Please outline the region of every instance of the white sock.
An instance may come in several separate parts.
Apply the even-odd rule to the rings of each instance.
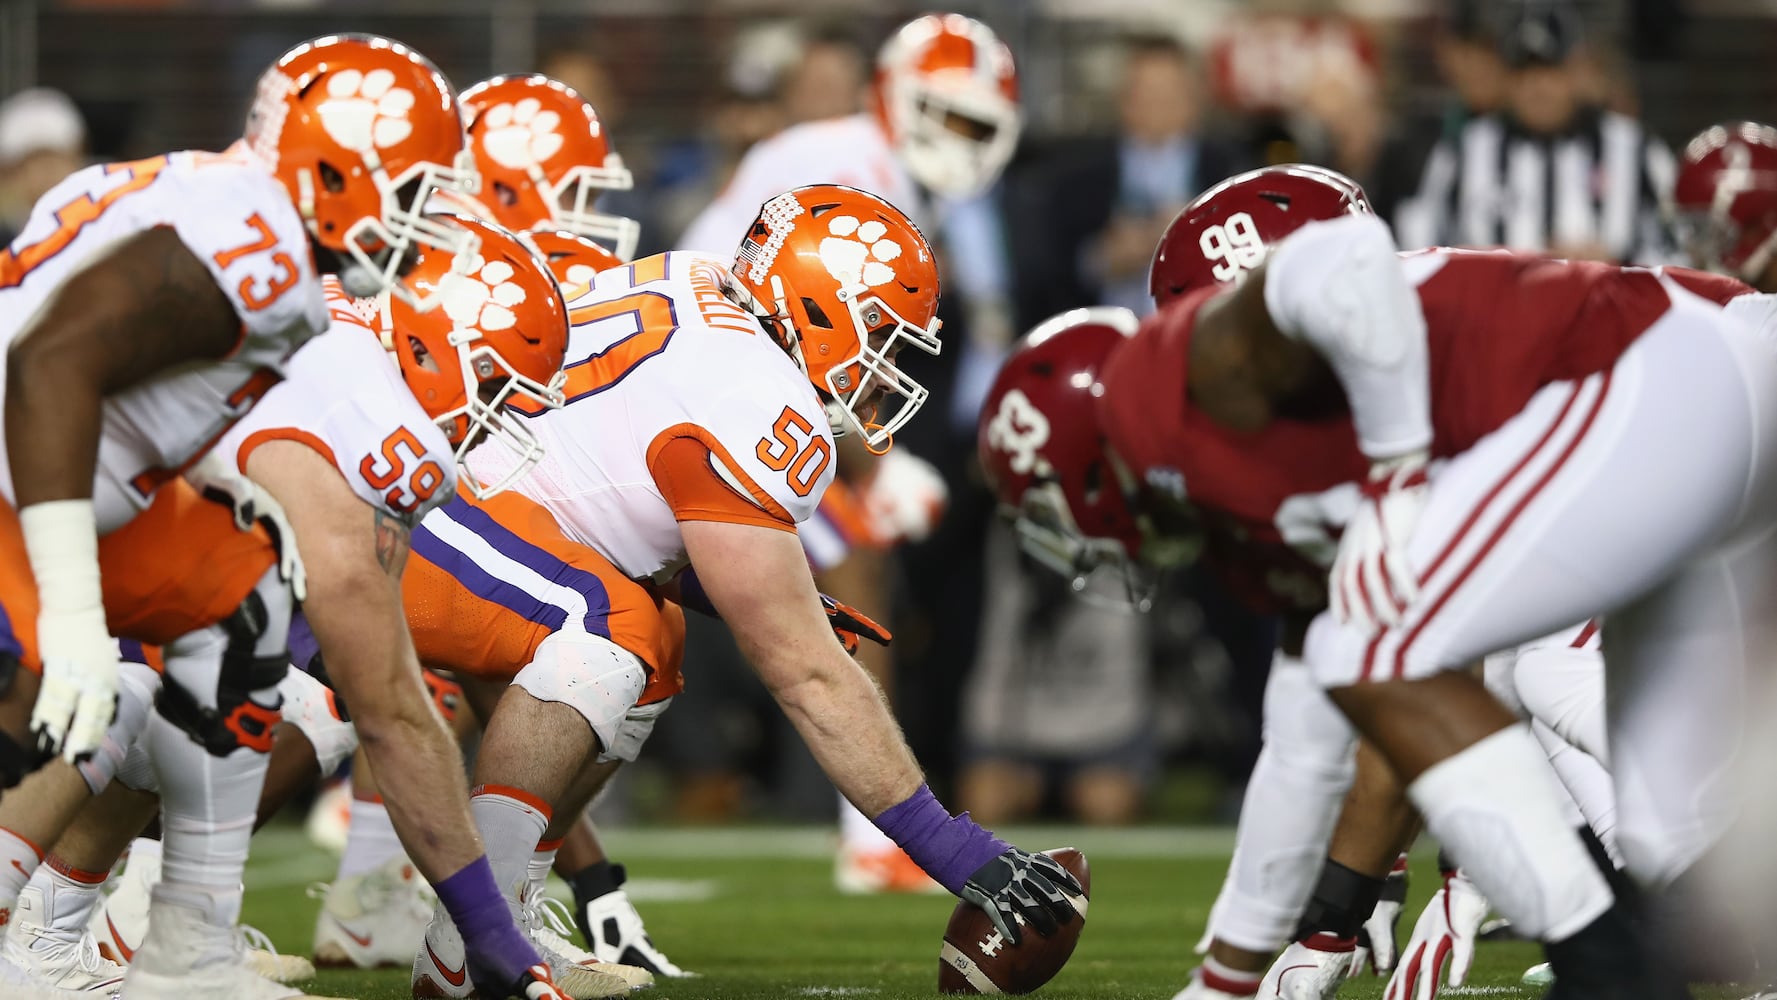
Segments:
[[[42,862],[42,852],[31,842],[7,830],[0,828],[0,927],[8,919],[19,894]]]
[[[1584,751],[1562,740],[1555,732],[1540,721],[1532,720],[1530,727],[1546,754],[1561,784],[1586,824],[1597,835],[1615,864],[1621,869],[1624,863],[1616,845],[1617,813],[1615,791],[1612,778],[1599,762]]]
[[[30,884],[42,892],[45,903],[45,921],[49,926],[78,935],[84,933],[94,911],[103,898],[103,887],[109,872],[88,872],[71,868],[52,855],[32,878]]]
[[[564,839],[558,839],[539,842],[529,861],[528,870],[528,879],[534,890],[539,891],[543,890]]]
[[[488,853],[488,859],[496,882],[511,901],[515,900],[528,880],[530,864],[534,851],[549,823],[550,815],[547,806],[538,799],[516,788],[494,785],[481,785],[471,791],[471,811]]]
[[[1573,829],[1564,821],[1552,772],[1535,740],[1523,725],[1511,725],[1426,770],[1408,787],[1408,795],[1423,817],[1430,832],[1445,846],[1498,910],[1529,938],[1560,942],[1588,925],[1612,906],[1612,893]]]
[[[162,793],[162,886],[177,886],[211,897],[204,909],[216,917],[238,912],[242,879],[267,764],[267,754],[243,747],[222,758],[213,756],[178,727],[155,712],[145,733],[156,778]]]
[[[350,817],[346,847],[339,864],[338,877],[342,879],[363,874],[375,870],[395,857],[405,857],[405,853],[385,804],[379,799],[375,801],[353,797],[350,802]]]
[[[884,850],[894,847],[894,841],[843,796],[839,795],[839,820],[842,843],[849,848],[869,850]]]

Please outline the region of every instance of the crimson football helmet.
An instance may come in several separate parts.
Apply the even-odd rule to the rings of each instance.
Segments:
[[[1677,226],[1682,243],[1696,266],[1758,284],[1777,249],[1777,129],[1751,121],[1712,126],[1696,136],[1685,145],[1674,191]]]
[[[623,262],[632,259],[639,237],[639,224],[635,219],[597,212],[593,206],[604,191],[632,189],[633,176],[610,146],[610,138],[591,104],[569,87],[544,75],[497,76],[466,89],[461,98],[468,121],[469,147],[482,178],[481,198],[494,220],[515,231],[546,227],[608,242]]]
[[[1013,155],[1021,128],[1017,79],[1011,51],[986,25],[964,14],[928,14],[903,25],[879,50],[874,88],[876,114],[906,171],[925,188],[945,196],[969,196],[988,188],[998,177]]]
[[[1341,173],[1317,166],[1294,164],[1261,168],[1229,178],[1200,194],[1169,224],[1158,245],[1150,269],[1150,292],[1160,307],[1198,288],[1229,282],[1260,265],[1272,245],[1309,222],[1332,219],[1347,214],[1375,214],[1361,186]]]
[[[823,399],[836,437],[855,430],[869,450],[879,454],[891,447],[893,435],[922,406],[930,392],[895,363],[899,350],[910,345],[933,356],[940,352],[939,276],[932,250],[916,225],[900,210],[873,194],[841,185],[819,184],[796,188],[766,201],[739,247],[732,271],[736,284],[750,296],[755,314],[765,317]]]
[[[316,243],[341,257],[340,282],[350,295],[366,297],[390,290],[401,296],[413,295],[413,285],[398,285],[398,276],[419,248],[430,247],[457,259],[473,252],[475,234],[426,215],[425,206],[435,189],[474,189],[479,182],[468,154],[455,91],[433,64],[401,43],[371,35],[342,34],[313,39],[289,50],[261,76],[245,130],[244,145],[282,183]],[[437,303],[415,302],[422,309]]]
[[[381,317],[380,336],[418,402],[445,433],[461,471],[460,488],[481,500],[505,490],[542,457],[543,446],[508,403],[522,399],[546,409],[563,406],[563,362],[569,334],[567,311],[555,280],[535,250],[496,224],[462,215],[435,219],[468,230],[479,239],[465,260],[441,250],[426,250],[405,280],[439,301],[440,307],[421,314],[404,299],[390,297]],[[504,450],[503,475],[485,484],[469,473],[465,463],[470,451],[484,442]]]
[[[1134,313],[1119,307],[1100,306],[1066,311],[1039,324],[1016,347],[996,377],[979,417],[977,443],[980,460],[1003,513],[1010,518],[1021,548],[1034,559],[1069,578],[1078,593],[1105,597],[1144,609],[1153,591],[1152,574],[1142,560],[1146,538],[1138,514],[1130,505],[1135,486],[1107,453],[1095,402],[1104,390],[1098,379],[1108,357],[1139,325]],[[1108,591],[1098,579],[1108,573]]]

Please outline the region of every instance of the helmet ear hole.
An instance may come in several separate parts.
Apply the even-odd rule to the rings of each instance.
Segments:
[[[329,194],[338,194],[344,191],[346,182],[344,174],[339,170],[326,161],[319,161],[318,166],[318,173],[323,187]]]
[[[834,329],[833,324],[815,300],[804,296],[801,301],[810,323],[824,329]]]

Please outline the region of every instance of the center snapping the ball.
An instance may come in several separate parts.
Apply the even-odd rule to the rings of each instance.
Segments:
[[[1078,914],[1045,938],[1021,922],[1022,942],[1015,947],[1004,940],[985,911],[965,901],[959,902],[946,927],[940,954],[939,991],[949,994],[1023,994],[1035,991],[1055,976],[1068,961],[1078,942],[1087,915],[1090,880],[1088,861],[1076,848],[1060,848],[1042,852],[1074,875],[1086,893],[1079,897],[1068,897]]]

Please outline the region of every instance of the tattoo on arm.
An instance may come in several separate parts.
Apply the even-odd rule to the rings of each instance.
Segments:
[[[377,510],[374,514],[375,545],[378,562],[392,578],[399,578],[403,570],[410,547],[411,524],[405,519]]]

